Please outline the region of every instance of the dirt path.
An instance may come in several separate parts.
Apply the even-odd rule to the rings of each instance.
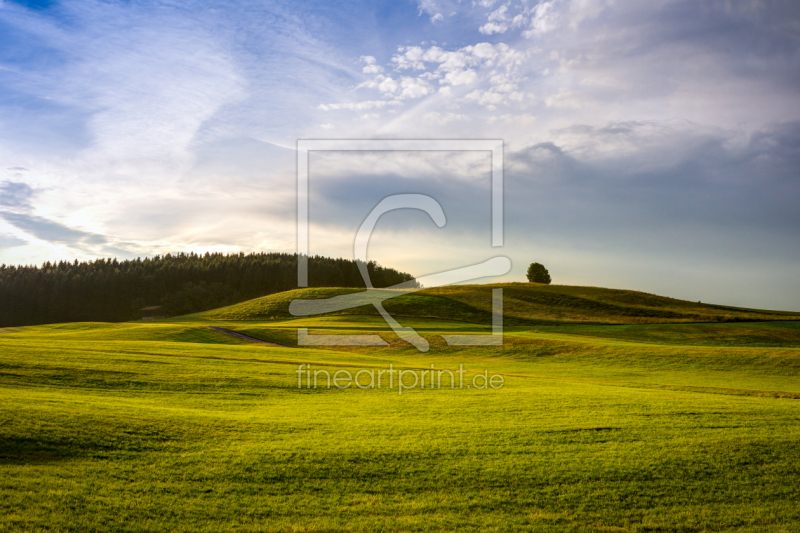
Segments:
[[[266,341],[249,336],[230,330],[218,327],[210,326],[206,326],[207,328],[225,333],[246,340],[270,346],[275,347],[289,348],[289,346],[279,344]]]

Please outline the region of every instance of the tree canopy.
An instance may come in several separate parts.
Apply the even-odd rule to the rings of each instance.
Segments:
[[[94,261],[45,263],[41,266],[0,266],[0,327],[76,321],[124,321],[141,317],[140,308],[160,304],[172,316],[207,310],[290,289],[297,288],[297,255],[281,253],[223,254],[180,253],[135,260],[99,259]],[[338,259],[316,256],[308,258],[309,287],[365,287],[355,260]],[[386,287],[414,279],[411,275],[371,262],[367,266],[374,287]]]
[[[542,264],[536,262],[529,265],[527,272],[527,278],[529,282],[541,283],[546,284],[551,284],[551,278],[548,271]]]

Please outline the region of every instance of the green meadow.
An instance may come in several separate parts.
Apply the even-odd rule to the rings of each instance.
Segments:
[[[122,323],[75,323],[0,329],[0,531],[88,532],[92,531],[179,532],[483,531],[800,532],[800,314],[716,306],[627,291],[582,287],[507,284],[432,289],[387,300],[385,307],[403,326],[412,326],[431,343],[423,353],[398,338],[372,307],[362,307],[318,317],[295,319],[287,310],[293,298],[326,298],[351,289],[309,289],[282,293],[208,312],[162,320]],[[478,374],[502,376],[502,387],[460,387],[390,388],[385,373],[373,388],[308,387],[298,369],[376,373],[390,368],[409,371],[465,369],[464,384],[481,384]],[[441,335],[491,332],[491,286],[505,289],[503,346],[447,347]],[[297,327],[315,334],[378,334],[388,345],[373,347],[297,347]],[[237,332],[272,345],[236,337],[208,326]]]

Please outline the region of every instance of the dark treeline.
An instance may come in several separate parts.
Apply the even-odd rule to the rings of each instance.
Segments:
[[[297,284],[297,255],[281,253],[235,254],[207,253],[203,255],[182,253],[135,260],[98,259],[94,261],[46,263],[41,266],[0,266],[0,327],[76,321],[124,321],[141,317],[140,308],[161,304],[169,315],[177,315],[206,310],[294,288]],[[365,287],[355,261],[315,256],[309,258],[309,286]],[[386,287],[413,279],[411,275],[370,262],[368,267],[374,287]]]

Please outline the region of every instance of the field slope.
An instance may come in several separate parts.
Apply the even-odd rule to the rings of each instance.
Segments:
[[[746,309],[691,302],[634,291],[587,287],[522,283],[490,285],[462,285],[423,290],[387,300],[385,307],[392,315],[480,323],[491,322],[491,288],[503,288],[505,323],[524,325],[553,324],[620,324],[800,320],[800,313]],[[326,288],[311,288],[278,293],[227,307],[189,316],[193,319],[218,320],[284,320],[290,318],[289,305],[292,300],[325,298],[362,291],[358,289]],[[332,314],[347,315],[378,316],[377,311],[370,305]]]
[[[490,332],[491,286],[467,286],[428,290],[386,301],[386,308],[405,326],[412,326],[431,343],[425,354],[398,338],[369,307],[321,317],[295,318],[287,312],[291,299],[328,297],[350,289],[312,289],[278,294],[209,312],[160,321],[121,323],[76,323],[0,329],[0,531],[270,531],[565,531],[697,532],[708,531],[787,532],[800,530],[800,324],[797,314],[723,308],[632,292],[593,288],[506,284],[504,345],[479,347],[447,347],[442,334]],[[464,386],[416,387],[401,392],[378,373],[379,387],[327,387],[323,376],[316,388],[308,387],[302,371],[363,372],[362,378],[389,368],[411,372],[464,368]],[[298,326],[317,334],[377,334],[386,346],[297,347]],[[503,377],[502,388],[481,387],[483,373]],[[279,344],[285,347],[252,342],[208,326]]]

